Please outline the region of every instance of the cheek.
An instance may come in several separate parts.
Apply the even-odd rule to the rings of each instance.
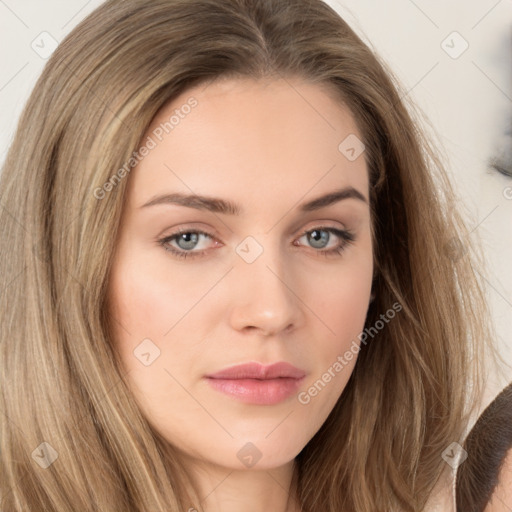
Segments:
[[[366,289],[362,290],[351,290],[348,286],[342,290],[332,294],[330,302],[322,301],[321,314],[321,318],[330,333],[319,338],[319,343],[313,348],[315,352],[314,357],[322,367],[317,370],[327,369],[340,356],[351,349],[357,358],[359,343],[359,336],[363,330],[367,312],[369,297],[369,293]]]
[[[151,260],[140,251],[133,250],[133,257],[120,260],[113,272],[111,278],[111,295],[112,313],[118,322],[136,339],[147,337],[161,339],[165,336],[193,309],[199,298],[205,294],[210,286],[211,279],[194,279],[176,266],[171,273],[169,261],[165,258],[165,254]]]
[[[147,266],[140,254],[135,257],[120,259],[112,271],[109,287],[110,311],[114,318],[114,337],[119,357],[126,372],[131,391],[147,419],[159,429],[172,425],[174,429],[180,430],[176,425],[190,425],[190,418],[201,415],[197,403],[192,400],[183,385],[187,386],[188,374],[196,363],[195,342],[180,329],[187,326],[188,313],[197,301],[198,292],[177,273],[169,274],[169,270],[154,262],[151,266]],[[185,439],[193,433],[185,428],[179,434],[180,439]]]
[[[355,366],[360,350],[364,350],[364,345],[361,345],[360,336],[364,328],[370,297],[373,272],[373,267],[370,253],[364,253],[345,265],[340,265],[337,271],[316,281],[317,286],[313,286],[310,281],[303,297],[308,297],[307,305],[312,309],[311,321],[318,327],[313,331],[315,342],[307,347],[306,360],[314,362],[312,372],[304,386],[302,395],[298,397],[299,403],[315,411],[319,418],[325,419],[342,393]]]
[[[338,349],[342,347],[363,329],[369,304],[371,290],[373,271],[371,255],[367,254],[361,254],[356,256],[345,265],[341,263],[338,269],[324,276],[316,282],[316,286],[311,282],[304,294],[315,313],[325,326],[328,333],[325,337],[326,342],[325,346]]]
[[[309,296],[314,298],[317,308],[328,327],[334,332],[336,337],[342,337],[347,330],[348,326],[361,324],[365,319],[368,306],[371,288],[371,274],[369,278],[367,272],[355,270],[351,272],[343,272],[338,279],[330,279],[324,284],[323,289],[315,292],[312,289]]]
[[[204,333],[212,320],[208,315],[211,303],[205,295],[222,273],[213,271],[212,275],[196,277],[190,272],[183,272],[177,264],[172,269],[166,254],[149,257],[143,251],[133,248],[121,255],[113,269],[109,285],[110,310],[114,320],[114,339],[119,356],[132,384],[132,389],[143,409],[154,403],[153,411],[147,411],[150,418],[169,418],[169,409],[161,404],[168,404],[171,395],[174,404],[181,404],[173,408],[175,418],[184,419],[196,405],[180,386],[189,386],[193,377],[198,374],[203,356]]]

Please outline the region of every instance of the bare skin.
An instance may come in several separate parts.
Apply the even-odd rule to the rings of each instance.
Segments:
[[[198,104],[159,142],[131,173],[109,290],[111,313],[117,322],[116,345],[137,401],[151,425],[182,453],[184,462],[196,477],[205,511],[298,512],[291,484],[295,458],[322,425],[345,388],[358,356],[346,360],[340,372],[331,370],[338,357],[359,342],[370,300],[373,269],[368,173],[363,154],[351,161],[337,146],[350,135],[362,138],[349,111],[319,86],[296,80],[257,82],[249,80],[226,80],[186,91],[161,110],[143,138],[154,136],[154,131],[193,96]],[[294,394],[274,404],[248,403],[211,387],[206,375],[240,363],[257,362],[264,365],[285,360],[306,374]],[[219,198],[236,203],[242,211],[237,215],[167,203],[142,207],[157,195],[177,192]],[[340,189],[354,189],[362,197],[352,194],[316,210],[301,211],[301,205]],[[133,354],[146,338],[145,353],[160,354],[147,366]],[[181,252],[196,252],[181,259],[158,242],[180,229],[190,234],[167,239],[165,246]],[[349,231],[354,239],[350,241],[326,228]],[[320,378],[325,385],[318,392],[307,392]],[[298,400],[299,394],[310,398],[307,404]],[[190,503],[191,512],[200,504]]]

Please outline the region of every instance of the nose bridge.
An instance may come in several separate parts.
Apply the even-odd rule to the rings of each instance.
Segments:
[[[235,282],[231,284],[237,291],[234,295],[235,299],[231,321],[238,330],[249,327],[257,328],[267,333],[273,333],[278,332],[298,323],[300,312],[300,302],[296,296],[291,282],[293,269],[291,265],[287,265],[278,242],[268,237],[247,237],[236,248],[237,256],[232,278]]]

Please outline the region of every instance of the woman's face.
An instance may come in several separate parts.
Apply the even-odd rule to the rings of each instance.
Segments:
[[[131,388],[146,418],[161,435],[191,458],[235,469],[277,467],[292,461],[323,424],[344,389],[355,364],[370,297],[373,268],[367,169],[360,134],[350,112],[319,86],[295,80],[261,82],[230,79],[188,90],[161,110],[146,133],[139,154],[140,162],[131,172],[122,224],[109,285],[109,304],[115,325],[115,342]],[[234,365],[256,364],[247,371],[218,374]],[[287,362],[269,372],[259,367]]]

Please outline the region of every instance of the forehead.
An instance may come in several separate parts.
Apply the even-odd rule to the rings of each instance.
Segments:
[[[356,187],[366,195],[368,186],[367,171],[363,153],[357,159],[347,158],[345,146],[352,144],[359,153],[362,136],[350,111],[325,85],[312,84],[298,79],[253,80],[236,78],[220,80],[188,89],[161,108],[143,137],[143,142],[154,146],[131,173],[131,195],[137,198],[139,205],[143,198],[166,189],[221,195],[228,189],[230,193],[255,194],[270,200],[292,195],[299,196],[348,185]]]

